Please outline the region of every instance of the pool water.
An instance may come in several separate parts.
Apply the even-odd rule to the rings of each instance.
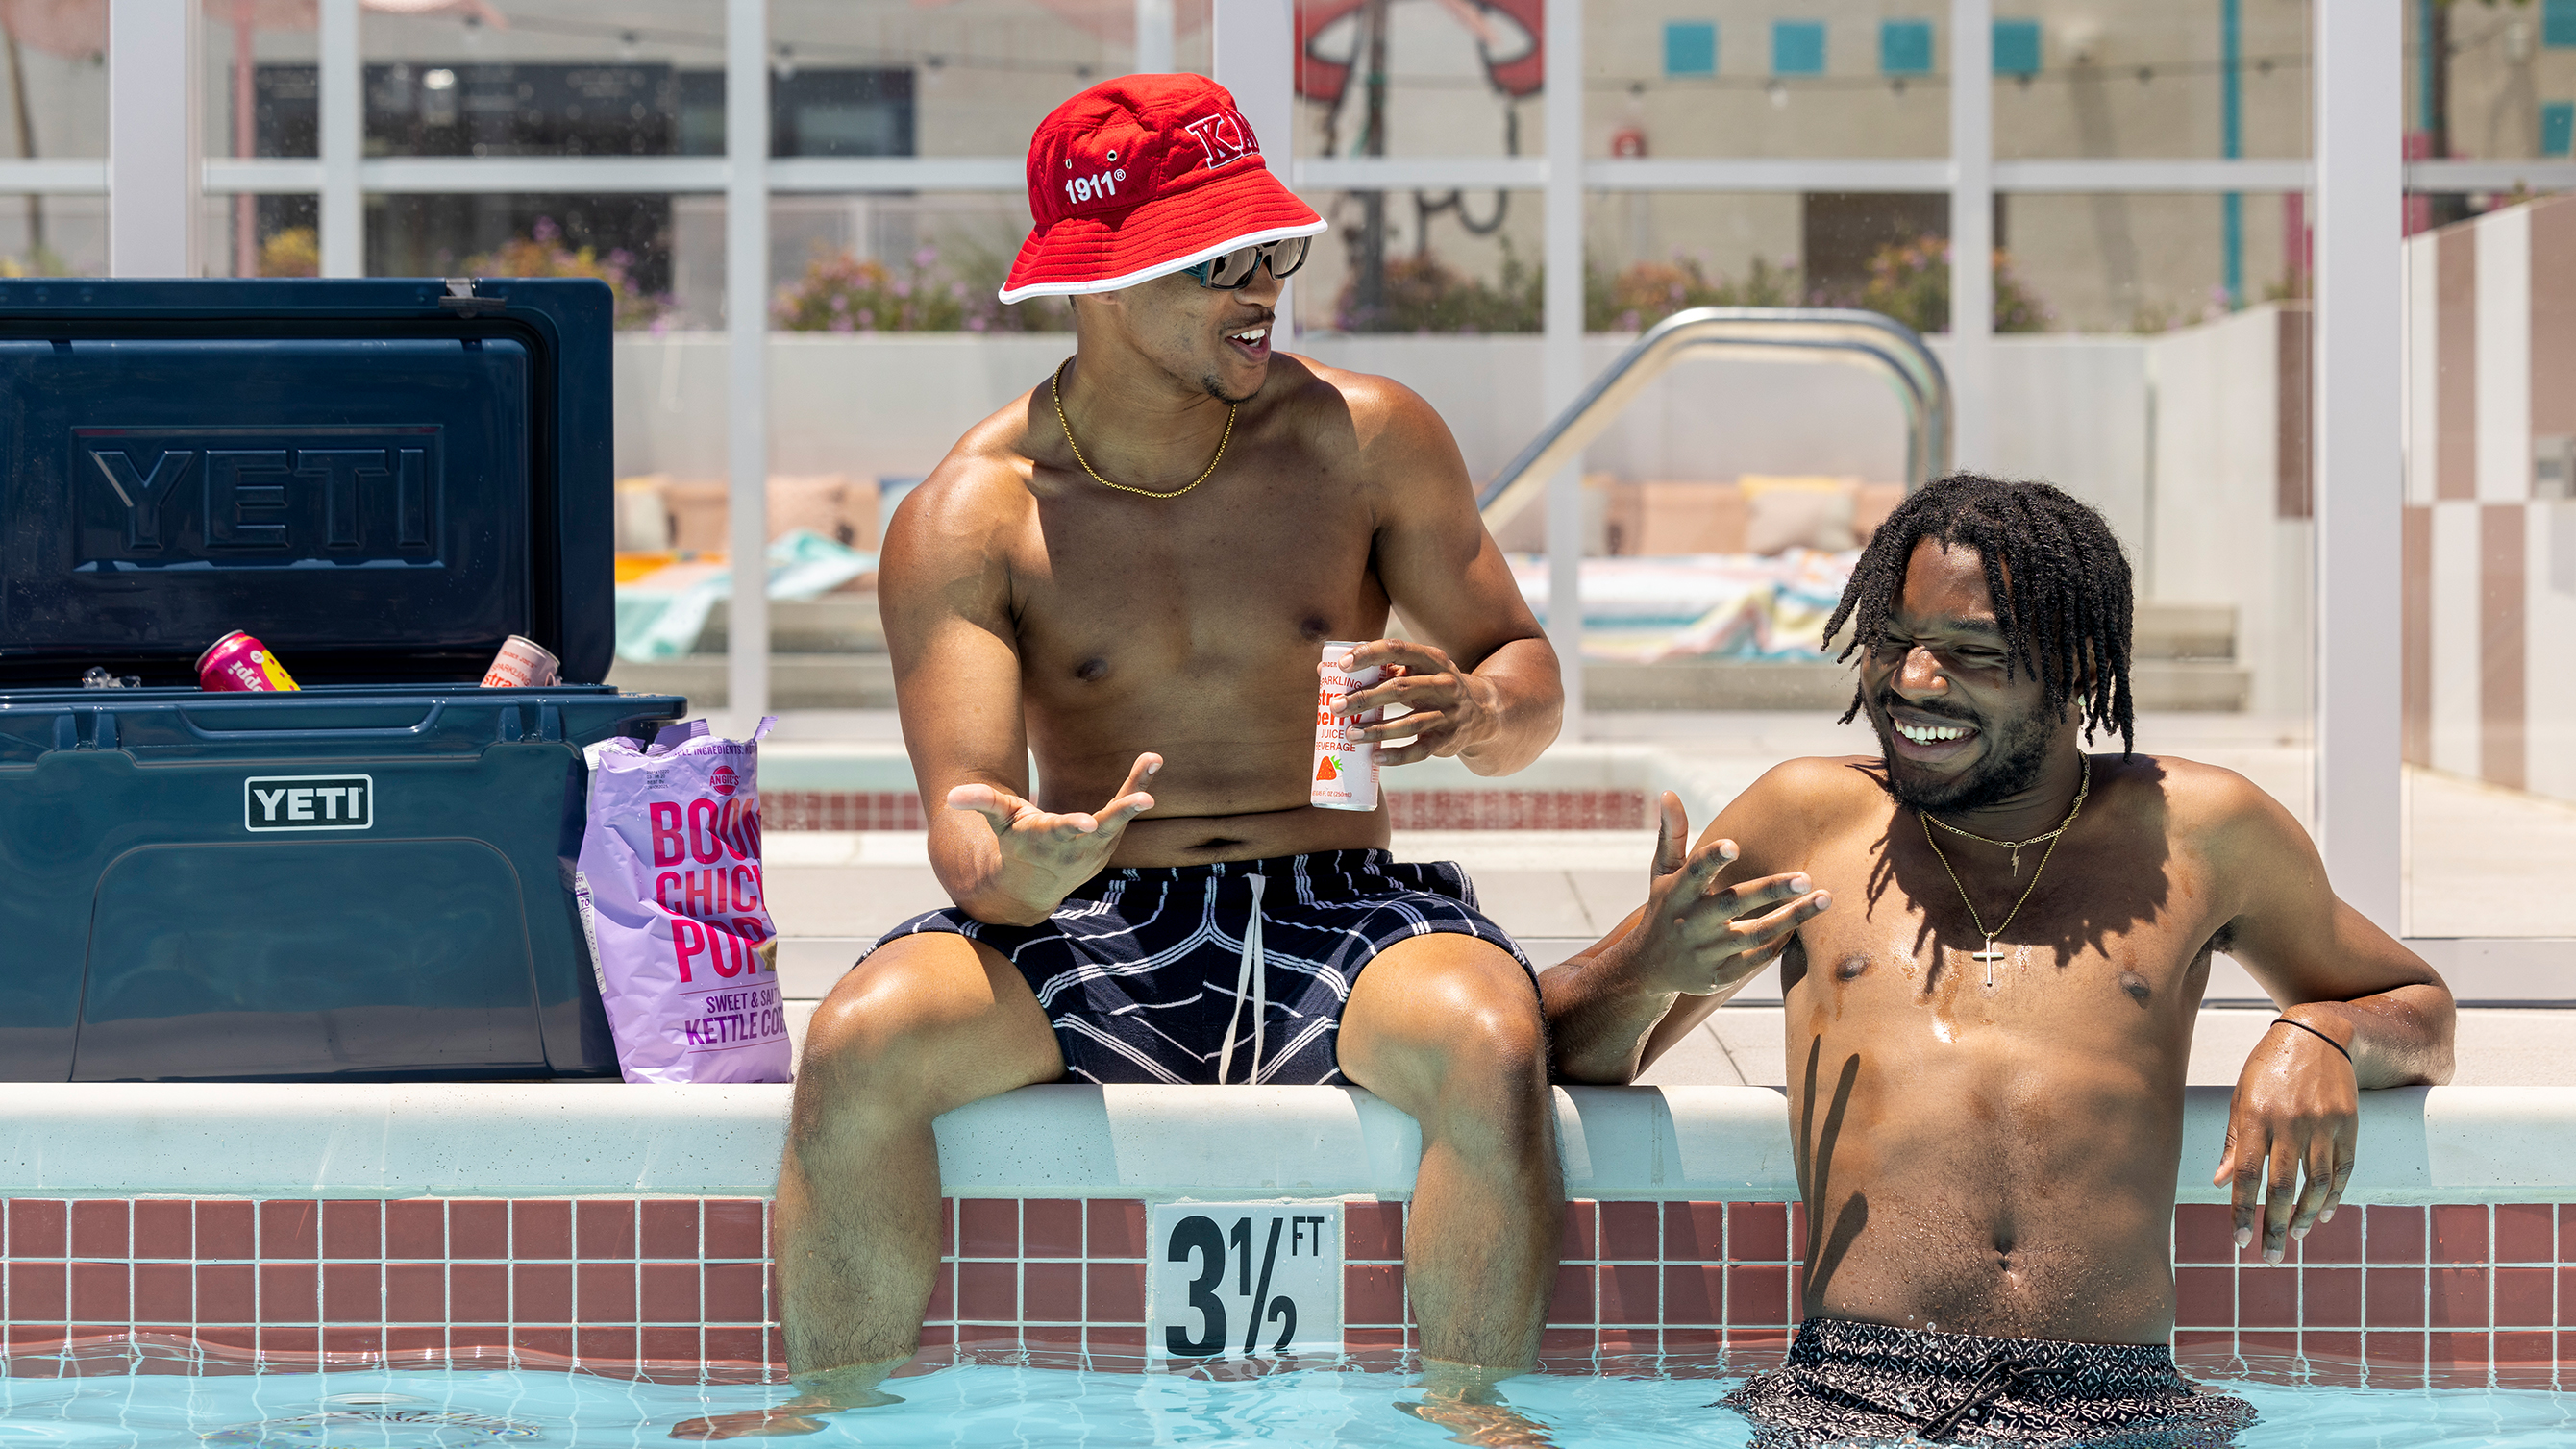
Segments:
[[[217,1376],[157,1375],[0,1379],[0,1447],[187,1446],[191,1449],[584,1449],[671,1444],[675,1424],[779,1403],[787,1391],[775,1385],[639,1383],[563,1371],[378,1371]],[[1230,1380],[1173,1372],[1115,1373],[979,1364],[949,1367],[892,1383],[903,1403],[834,1416],[825,1431],[796,1443],[907,1446],[1347,1445],[1432,1446],[1455,1442],[1454,1432],[1400,1412],[1422,1394],[1405,1374],[1324,1367]],[[2357,1389],[2214,1379],[2203,1381],[2247,1396],[2262,1415],[2242,1449],[2411,1449],[2420,1445],[2563,1447],[2576,1441],[2576,1395],[2543,1389]],[[1538,1375],[1510,1381],[1504,1394],[1544,1435],[1501,1435],[1462,1442],[1740,1449],[1750,1429],[1731,1412],[1706,1407],[1735,1381],[1679,1365],[1620,1375]]]

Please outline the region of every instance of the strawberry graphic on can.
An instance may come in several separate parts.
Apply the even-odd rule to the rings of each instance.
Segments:
[[[1364,641],[1328,641],[1322,646],[1313,769],[1310,785],[1310,804],[1319,808],[1364,811],[1377,809],[1377,771],[1374,742],[1349,738],[1352,727],[1382,720],[1383,709],[1373,709],[1351,718],[1336,717],[1331,711],[1349,695],[1382,682],[1388,672],[1383,665],[1344,670],[1338,661]]]

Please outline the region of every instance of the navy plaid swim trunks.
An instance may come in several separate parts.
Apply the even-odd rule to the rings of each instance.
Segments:
[[[1045,923],[1026,927],[986,924],[954,908],[917,915],[888,932],[877,945],[914,933],[955,933],[990,946],[1020,969],[1053,1026],[1070,1079],[1104,1083],[1320,1085],[1342,1083],[1336,1048],[1340,1013],[1359,974],[1379,953],[1408,938],[1447,933],[1475,936],[1530,964],[1507,934],[1478,911],[1472,886],[1456,863],[1399,863],[1385,850],[1348,850],[1193,866],[1112,868],[1071,893]]]
[[[1983,1446],[2062,1446],[2085,1449],[2225,1449],[2256,1414],[2242,1398],[2199,1390],[2181,1376],[2166,1344],[2095,1344],[1937,1333],[1853,1320],[1809,1318],[1800,1325],[1782,1368],[1754,1376],[1718,1402],[1755,1422],[1752,1449],[1810,1449],[1859,1443],[1920,1443]]]

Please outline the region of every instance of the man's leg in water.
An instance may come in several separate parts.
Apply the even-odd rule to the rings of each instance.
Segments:
[[[1406,1281],[1435,1378],[1455,1378],[1458,1365],[1475,1367],[1486,1382],[1532,1368],[1556,1263],[1563,1204],[1542,1015],[1528,971],[1494,945],[1463,934],[1433,934],[1409,939],[1384,951],[1362,971],[1344,1009],[1339,1036],[1339,1061],[1344,1075],[1416,1118],[1423,1133],[1423,1150],[1406,1238]]]
[[[789,1369],[802,1394],[767,1413],[691,1422],[674,1430],[674,1438],[813,1432],[825,1426],[807,1415],[877,1402],[874,1386],[915,1352],[939,1259],[939,1179],[932,1119],[958,1106],[1064,1074],[1052,1029],[1020,972],[994,951],[955,934],[922,932],[886,944],[838,982],[812,1018],[795,1086],[789,1135],[777,1189],[777,1260]]]

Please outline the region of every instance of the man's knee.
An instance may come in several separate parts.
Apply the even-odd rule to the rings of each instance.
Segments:
[[[973,941],[959,935],[924,933],[888,942],[843,976],[815,1009],[798,1075],[798,1098],[860,1099],[874,1106],[938,1110],[1007,1089],[1043,1072],[1038,1058],[1054,1050],[1042,1013],[1006,963],[998,973]]]
[[[1530,1090],[1544,1085],[1547,1057],[1543,1017],[1539,1000],[1527,972],[1497,949],[1488,958],[1442,972],[1431,985],[1447,1028],[1433,1040],[1433,1049],[1449,1076],[1481,1085]]]
[[[1373,1073],[1397,1093],[1421,1098],[1410,1110],[1466,1111],[1476,1115],[1521,1116],[1545,1093],[1547,1057],[1542,1011],[1529,972],[1503,950],[1473,938],[1431,938],[1435,950],[1392,952],[1369,969],[1382,972],[1361,1025]],[[1361,991],[1372,986],[1370,975],[1362,974]]]

